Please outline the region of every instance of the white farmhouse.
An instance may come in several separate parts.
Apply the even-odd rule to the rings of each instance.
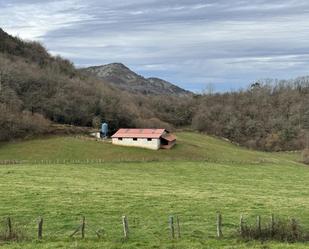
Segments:
[[[117,145],[130,146],[146,148],[150,149],[157,150],[161,148],[169,149],[175,145],[176,141],[176,137],[168,132],[167,130],[163,129],[127,129],[123,128],[118,130],[112,137],[112,143]]]

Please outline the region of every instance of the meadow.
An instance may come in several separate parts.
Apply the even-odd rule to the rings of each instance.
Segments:
[[[179,132],[177,135],[177,144],[173,150],[162,150],[154,151],[146,149],[128,147],[112,146],[109,141],[105,142],[88,140],[81,137],[51,137],[34,139],[0,144],[0,160],[5,160],[9,159],[16,160],[28,160],[32,161],[39,160],[74,160],[101,159],[107,162],[150,161],[209,161],[231,163],[251,163],[249,164],[264,162],[277,163],[285,160],[291,163],[301,159],[299,153],[268,153],[249,150],[233,144],[225,140],[192,132]]]
[[[279,242],[243,241],[236,238],[240,215],[244,214],[245,222],[255,224],[256,215],[262,215],[262,225],[266,227],[273,212],[276,217],[288,218],[296,217],[305,229],[309,229],[309,194],[309,188],[306,184],[309,180],[309,167],[297,162],[300,156],[296,153],[267,153],[248,150],[219,139],[195,133],[183,132],[177,134],[179,144],[172,150],[151,151],[135,148],[118,147],[111,144],[71,137],[55,137],[0,144],[0,160],[9,159],[19,160],[104,159],[104,163],[72,164],[42,164],[0,165],[0,217],[4,223],[6,217],[12,217],[14,227],[18,227],[26,234],[26,240],[19,242],[0,242],[3,248],[226,248],[230,249],[247,248],[294,248],[309,248],[309,243],[297,243],[291,244]],[[169,233],[168,219],[171,214],[180,218],[181,238],[172,240]],[[86,217],[86,237],[83,241],[78,234],[76,238],[68,238],[79,224],[82,216]],[[221,212],[223,216],[223,239],[216,239],[216,212]],[[36,240],[37,217],[44,217],[43,241]],[[128,217],[130,232],[128,240],[124,240],[121,219],[124,214]],[[96,230],[100,231],[101,239],[96,236]]]

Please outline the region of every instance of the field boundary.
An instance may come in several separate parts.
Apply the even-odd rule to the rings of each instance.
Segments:
[[[256,216],[256,223],[248,222],[243,215],[240,215],[239,225],[233,228],[233,233],[229,235],[224,234],[224,228],[225,226],[223,216],[221,212],[217,212],[216,219],[214,216],[215,228],[214,235],[204,239],[215,238],[219,239],[226,238],[234,238],[246,241],[276,241],[288,243],[302,242],[306,244],[309,240],[309,231],[304,230],[297,219],[293,218],[287,219],[281,219],[273,214],[269,216],[268,222],[262,223],[262,218],[260,215]],[[53,231],[51,235],[46,235],[46,222],[42,216],[23,225],[23,226],[15,222],[16,221],[9,216],[2,219],[2,227],[0,227],[0,242],[12,241],[17,242],[31,240],[35,239],[47,241],[50,239],[74,238],[79,237],[82,239],[86,239],[86,231],[93,236],[87,239],[96,237],[98,239],[105,238],[106,232],[104,229],[96,227],[92,224],[88,223],[85,216],[81,216],[80,223],[71,229],[67,228],[60,231]],[[170,215],[166,221],[166,235],[171,240],[186,238],[187,235],[182,234],[182,229],[181,218],[177,215]],[[126,242],[131,236],[133,230],[138,229],[135,223],[135,217],[132,221],[134,225],[130,226],[130,220],[128,216],[125,215],[118,219],[120,223],[116,224],[119,230],[119,236],[121,232],[122,227],[122,235],[121,239]],[[25,227],[32,227],[30,236],[29,228],[27,232]],[[35,223],[36,225],[36,229],[34,229]],[[48,222],[52,222],[50,219]]]
[[[22,160],[18,159],[0,160],[0,165],[17,165],[28,164],[39,165],[46,164],[44,165],[59,164],[92,164],[115,163],[131,163],[154,162],[173,162],[177,161],[188,162],[203,162],[223,164],[240,164],[259,165],[263,164],[272,163],[277,164],[271,160],[263,159],[255,161],[244,161],[222,160],[217,160],[206,158],[189,158],[185,160],[180,160],[176,158],[171,158],[167,160],[166,159],[161,161],[157,158],[150,158],[148,159],[144,158],[141,159],[119,159],[115,160],[93,159],[84,159],[80,160],[68,159],[58,159],[50,160],[46,159],[42,160]]]

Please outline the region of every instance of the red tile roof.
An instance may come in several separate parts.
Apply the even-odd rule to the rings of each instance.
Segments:
[[[160,138],[163,134],[165,131],[165,129],[129,129],[121,128],[123,129],[119,129],[113,136],[112,134],[112,138]]]
[[[166,134],[162,136],[162,138],[170,142],[177,140],[176,139],[176,137],[174,135],[170,134]]]

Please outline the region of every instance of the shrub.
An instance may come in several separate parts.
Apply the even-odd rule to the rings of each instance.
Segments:
[[[42,116],[43,115],[37,114],[32,114],[28,112],[22,112],[14,111],[7,107],[6,105],[0,104],[0,141],[10,140],[11,139],[25,137],[46,133],[51,123]]]
[[[21,227],[14,223],[13,225],[11,222],[12,221],[8,219],[4,219],[0,224],[1,224],[0,231],[0,241],[21,241],[27,239],[27,235],[26,234]],[[8,227],[8,223],[10,223],[10,230]]]
[[[302,162],[306,164],[309,164],[309,149],[304,149],[302,153]]]
[[[309,241],[309,232],[304,230],[296,219],[286,220],[282,219],[278,219],[273,222],[260,227],[257,225],[247,224],[243,224],[240,235],[241,238],[247,240],[263,240],[261,241],[269,240],[273,240],[283,242],[289,242],[289,243]]]

